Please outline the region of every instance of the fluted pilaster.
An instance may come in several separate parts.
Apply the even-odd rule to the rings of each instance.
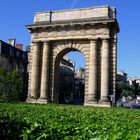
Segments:
[[[89,68],[89,87],[88,98],[88,102],[92,103],[97,102],[96,95],[97,97],[97,40],[91,40],[90,43],[90,53]]]
[[[102,42],[101,55],[102,53],[101,58],[101,93],[100,102],[108,102],[109,100],[108,101],[109,91],[109,72],[110,66],[109,62],[110,56],[110,48],[109,39],[104,39]]]
[[[39,94],[38,89],[38,85],[39,71],[39,56],[40,52],[39,54],[40,50],[39,47],[40,47],[38,42],[33,42],[33,47],[32,62],[32,66],[31,70],[32,68],[31,77],[31,88],[30,92],[32,92],[30,94],[32,98],[38,98],[39,95],[37,94]]]
[[[48,42],[44,42],[43,47],[43,56],[42,60],[43,58],[42,63],[42,69],[41,84],[41,90],[40,99],[42,100],[46,100],[47,102],[48,96],[48,90],[49,82],[48,84],[49,80],[48,76],[49,64],[49,43]]]

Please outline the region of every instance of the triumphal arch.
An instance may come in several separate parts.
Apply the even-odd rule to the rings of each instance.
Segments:
[[[116,17],[116,10],[114,7],[104,6],[94,7],[79,9],[65,10],[55,11],[39,12],[35,14],[34,19],[34,24],[27,25],[27,29],[31,32],[31,44],[29,58],[29,78],[28,95],[27,102],[40,103],[46,103],[50,102],[59,103],[59,98],[62,98],[59,96],[58,83],[59,83],[58,76],[58,70],[61,58],[67,53],[71,51],[78,51],[82,53],[86,61],[85,74],[85,86],[84,101],[84,105],[109,105],[110,102],[109,95],[115,95],[116,82],[117,48],[117,33],[119,32],[119,28],[118,23]]]

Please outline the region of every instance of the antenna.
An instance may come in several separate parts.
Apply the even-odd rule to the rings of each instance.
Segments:
[[[52,21],[52,11],[50,11],[50,24]]]
[[[74,0],[74,1],[70,7],[71,9],[74,8],[78,0]]]

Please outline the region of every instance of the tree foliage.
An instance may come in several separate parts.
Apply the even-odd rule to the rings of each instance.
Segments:
[[[3,68],[0,68],[0,100],[3,101],[19,101],[23,92],[23,78],[18,71],[9,71]]]
[[[117,87],[116,92],[116,97],[119,98],[123,96],[127,97],[128,96],[134,96],[135,91],[135,87],[133,85],[129,85],[123,82],[117,82],[117,86],[116,89]]]

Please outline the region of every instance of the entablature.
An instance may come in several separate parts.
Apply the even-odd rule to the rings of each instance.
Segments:
[[[110,30],[108,26],[106,25],[101,25],[97,26],[91,25],[85,25],[83,26],[68,26],[67,28],[65,27],[48,28],[44,29],[46,28],[39,28],[33,32],[32,33],[32,39],[40,39],[45,38],[49,40],[55,40],[64,39],[68,39],[87,38],[87,39],[90,38],[94,37],[99,38],[99,37],[101,38],[105,36],[109,36],[110,34]]]

